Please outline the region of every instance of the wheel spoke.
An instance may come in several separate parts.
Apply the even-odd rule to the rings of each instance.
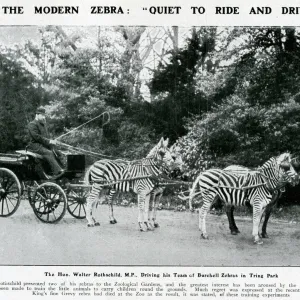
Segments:
[[[38,209],[40,210],[40,208],[44,208],[44,212],[45,211],[45,207],[46,207],[44,202],[40,201],[39,200],[39,205]],[[43,203],[43,207],[42,205]]]
[[[16,197],[12,195],[6,195],[6,199],[7,198],[11,200],[18,201],[18,197]]]
[[[44,186],[42,189],[43,192],[44,190],[44,194],[46,199],[49,198],[48,195],[47,191]]]
[[[74,195],[74,197],[79,197],[79,195],[75,192],[77,191],[72,190],[71,191]]]
[[[5,200],[7,211],[9,214],[9,210],[7,198],[3,199],[4,202]]]
[[[46,182],[38,186],[33,196],[33,201],[39,201],[39,207],[34,206],[34,211],[37,217],[42,221],[46,223],[54,223],[60,220],[63,216],[65,214],[67,201],[65,194],[61,187],[55,183]]]
[[[1,209],[1,215],[3,215],[4,207],[4,199],[2,199],[1,202],[2,202]]]
[[[37,192],[38,195],[45,200],[47,199],[47,198],[43,196],[40,192]],[[41,199],[40,201],[42,201]]]
[[[12,190],[5,192],[8,194],[14,193],[18,193],[20,191],[16,190]]]
[[[2,197],[1,195],[0,200],[2,203],[0,209],[0,216],[3,217],[7,217],[11,215],[16,211],[19,206],[20,202],[21,186],[19,181],[17,177],[14,173],[14,172],[8,169],[4,168],[0,168],[0,186]]]
[[[55,196],[59,193],[58,189],[55,193],[56,194],[51,194],[50,192],[50,198],[51,200],[55,200]]]
[[[6,188],[8,181],[5,176],[4,178],[3,176],[3,180],[2,183],[1,183],[4,190],[6,190]]]
[[[74,212],[80,204],[78,202],[77,205],[72,211],[73,214]]]
[[[8,185],[6,187],[6,191],[10,189],[13,185],[15,182],[13,181],[8,180]]]
[[[85,210],[86,202],[86,198],[88,194],[89,193],[85,190],[87,189],[79,188],[77,188],[69,190],[67,197],[68,195],[68,204],[67,208],[69,213],[74,217],[80,219],[81,219],[85,218],[86,214],[86,208]]]
[[[13,202],[11,200],[9,197],[6,197],[3,200],[5,200],[6,203],[8,204],[8,201],[11,203],[12,206],[14,206]],[[17,200],[16,198],[15,200]],[[9,200],[7,201],[7,200]]]
[[[85,205],[83,205],[84,214],[86,215],[86,212]]]

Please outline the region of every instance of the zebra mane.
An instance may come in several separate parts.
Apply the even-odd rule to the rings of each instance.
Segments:
[[[251,169],[247,167],[239,165],[231,165],[227,167],[223,170],[226,171],[245,171],[243,172],[251,171]]]
[[[285,161],[287,161],[289,164],[291,161],[291,154],[289,152],[285,152],[285,153],[280,154],[276,159],[278,165],[280,165]]]
[[[267,161],[260,167],[257,169],[262,169],[268,167],[270,167],[270,164],[274,166],[279,167],[281,165],[285,162],[289,164],[291,164],[291,154],[289,152],[285,152],[276,157],[277,156],[272,157]]]

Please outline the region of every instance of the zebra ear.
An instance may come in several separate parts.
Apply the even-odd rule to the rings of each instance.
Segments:
[[[159,142],[158,144],[160,148],[163,148],[164,146],[164,141],[163,137],[162,137]]]
[[[167,138],[164,142],[164,147],[167,147],[169,142],[169,138]]]
[[[174,147],[175,149],[174,145],[174,143],[169,149],[170,152],[174,152]]]

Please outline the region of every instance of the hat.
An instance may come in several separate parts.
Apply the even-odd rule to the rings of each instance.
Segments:
[[[38,109],[37,107],[36,114],[45,114],[46,112],[44,108],[43,107],[39,107]]]

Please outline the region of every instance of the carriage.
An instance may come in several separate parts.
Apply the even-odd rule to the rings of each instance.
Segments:
[[[86,216],[85,210],[86,202],[86,198],[89,191],[89,186],[82,183],[85,170],[85,155],[81,154],[66,154],[66,170],[62,176],[58,179],[48,179],[49,166],[41,155],[25,150],[20,150],[10,154],[0,152],[0,217],[7,217],[13,215],[17,210],[21,201],[27,198],[34,213],[39,220],[46,223],[55,223],[61,220],[67,211],[75,218],[82,219]]]

